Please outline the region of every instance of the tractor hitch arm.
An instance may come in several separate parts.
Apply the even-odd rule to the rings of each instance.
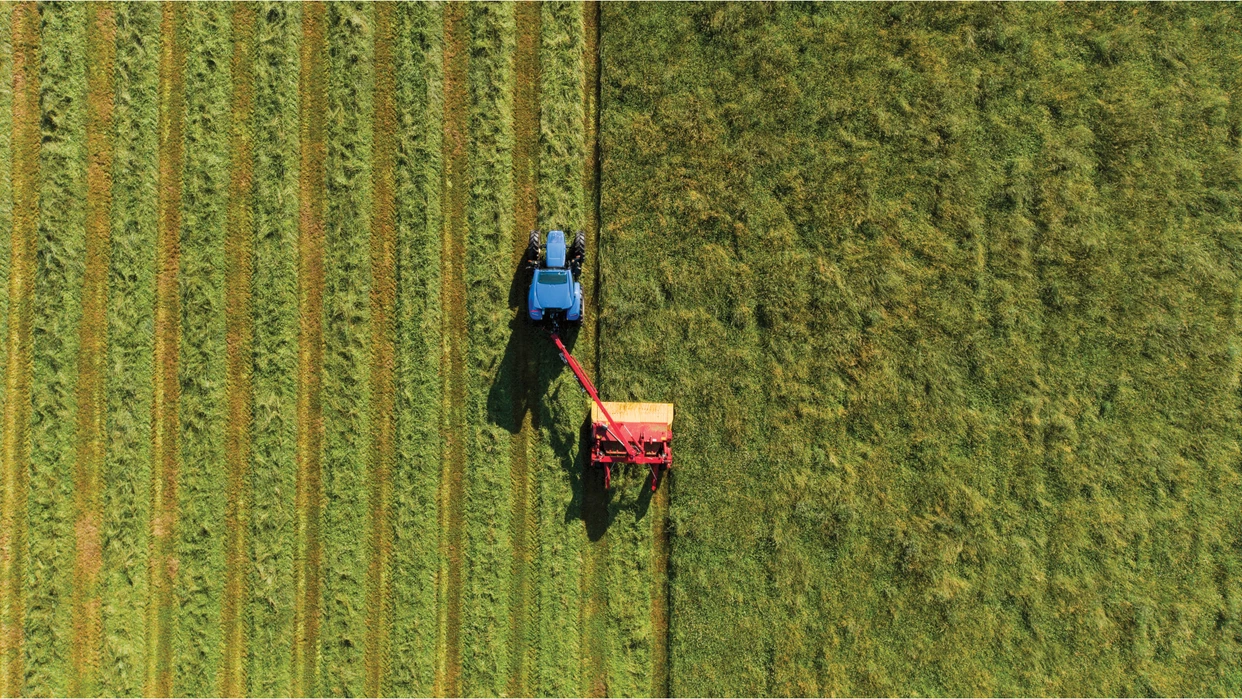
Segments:
[[[640,456],[633,444],[635,440],[628,430],[616,423],[600,399],[596,390],[584,371],[567,349],[558,335],[555,331],[550,331],[549,335],[557,347],[563,359],[570,367],[580,384],[596,404],[608,422],[609,429],[626,450],[628,458],[636,459]]]

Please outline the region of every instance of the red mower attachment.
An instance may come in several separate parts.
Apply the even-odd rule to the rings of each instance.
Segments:
[[[554,331],[550,335],[565,362],[569,365],[580,383],[592,399],[591,455],[592,463],[604,469],[605,490],[610,487],[612,465],[627,463],[649,465],[652,475],[652,491],[656,490],[661,471],[672,466],[672,434],[671,427],[674,411],[672,403],[644,403],[602,402],[589,379]]]

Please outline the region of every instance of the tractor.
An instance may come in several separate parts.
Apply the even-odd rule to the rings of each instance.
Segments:
[[[591,464],[602,469],[605,489],[611,488],[612,466],[626,463],[647,465],[651,471],[651,490],[656,490],[662,471],[672,467],[672,438],[673,404],[662,403],[603,402],[583,369],[568,350],[561,337],[561,326],[581,324],[582,318],[582,293],[579,278],[585,257],[585,234],[578,231],[572,244],[567,250],[564,231],[551,230],[541,245],[540,231],[531,232],[524,260],[530,275],[527,315],[530,321],[544,328],[583,389],[592,398],[591,423]]]

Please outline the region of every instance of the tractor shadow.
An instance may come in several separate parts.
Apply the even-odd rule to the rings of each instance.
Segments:
[[[509,294],[509,306],[520,310],[509,324],[509,339],[487,397],[487,421],[516,436],[529,421],[531,439],[542,442],[552,451],[553,463],[544,462],[547,453],[527,443],[527,479],[536,479],[541,468],[559,468],[570,487],[572,496],[565,509],[564,522],[581,520],[591,541],[599,541],[622,511],[632,510],[636,520],[644,517],[651,502],[650,473],[643,467],[628,465],[614,468],[612,489],[604,490],[603,471],[590,465],[590,439],[589,400],[573,378],[554,389],[555,395],[568,390],[583,398],[582,405],[586,413],[577,429],[567,427],[576,416],[556,414],[556,405],[571,402],[555,400],[552,385],[561,375],[572,373],[559,356],[546,331],[526,321],[526,292],[531,274],[520,264],[514,271]],[[579,333],[575,327],[562,328],[561,339],[572,353]],[[644,471],[646,475],[638,486],[639,477]],[[636,486],[641,492],[630,494]]]

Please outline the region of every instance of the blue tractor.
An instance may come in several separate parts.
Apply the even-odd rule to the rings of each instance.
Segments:
[[[564,231],[552,230],[547,234],[546,245],[541,245],[540,234],[537,230],[531,233],[525,259],[532,276],[528,294],[528,314],[531,321],[546,325],[555,331],[562,322],[577,323],[581,322],[582,290],[578,280],[585,255],[585,232],[578,232],[572,245],[567,249]]]

